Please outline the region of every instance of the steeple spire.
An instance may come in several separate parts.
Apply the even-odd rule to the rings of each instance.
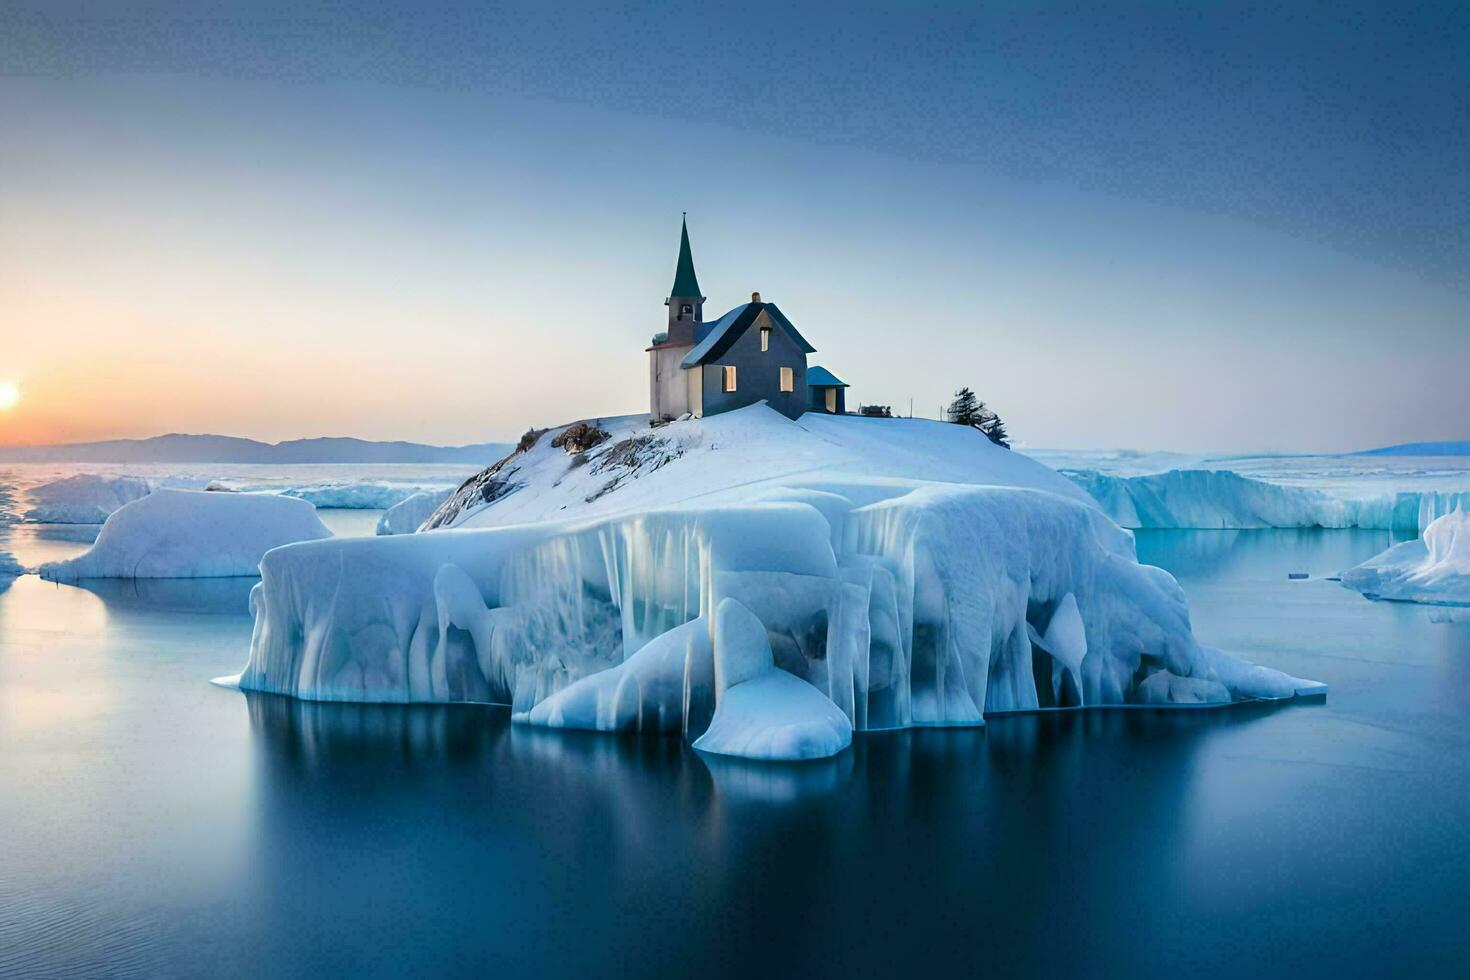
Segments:
[[[676,275],[670,295],[672,297],[694,298],[703,299],[694,267],[687,228],[687,211],[682,224],[680,249],[676,269]]]

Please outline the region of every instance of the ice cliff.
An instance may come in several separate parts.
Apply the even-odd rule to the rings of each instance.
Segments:
[[[1320,685],[1242,662],[1194,641],[1183,593],[1168,573],[1136,563],[1131,539],[1076,487],[1042,465],[997,447],[969,429],[918,420],[805,417],[795,422],[759,405],[726,415],[651,428],[641,416],[598,421],[610,438],[588,453],[563,453],[548,433],[459,488],[428,522],[452,531],[292,544],[266,553],[252,601],[256,622],[249,661],[234,682],[243,688],[322,700],[507,702],[518,722],[555,727],[680,733],[705,751],[767,759],[815,758],[837,753],[857,731],[927,725],[979,725],[987,712],[1135,704],[1219,703],[1324,690]]]
[[[1459,507],[1470,508],[1470,492],[1419,490],[1337,496],[1317,489],[1285,485],[1248,478],[1225,469],[1174,470],[1143,476],[1115,476],[1088,470],[1061,471],[1088,492],[1114,521],[1126,528],[1220,529],[1318,527],[1421,531],[1434,519]]]
[[[1442,605],[1470,605],[1470,510],[1458,510],[1435,519],[1425,530],[1421,538],[1396,545],[1341,575],[1342,584],[1372,598],[1399,600]]]

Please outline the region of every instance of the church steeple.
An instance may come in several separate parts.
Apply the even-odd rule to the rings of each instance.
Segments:
[[[668,338],[671,343],[694,343],[694,324],[702,322],[702,305],[705,298],[701,293],[694,267],[688,234],[687,213],[682,223],[680,247],[673,286],[666,304],[669,308],[668,323]]]
[[[687,215],[682,222],[680,250],[677,263],[675,279],[670,295],[672,297],[701,296],[700,289],[693,263],[687,226]]]

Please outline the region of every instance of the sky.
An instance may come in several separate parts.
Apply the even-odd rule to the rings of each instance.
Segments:
[[[963,384],[1000,411],[1018,444],[1049,447],[1328,452],[1470,434],[1470,5],[1393,3],[606,4],[257,4],[10,1],[0,6],[0,382],[20,385],[21,401],[0,413],[0,444],[76,441],[186,431],[281,439],[336,434],[454,444],[514,438],[528,427],[647,410],[647,340],[663,326],[684,211],[709,318],[761,291],[819,348],[812,358],[850,383],[849,400],[930,416]]]

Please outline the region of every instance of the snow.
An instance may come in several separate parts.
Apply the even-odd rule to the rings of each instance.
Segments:
[[[0,551],[0,581],[16,577],[25,573],[24,567],[8,552]]]
[[[1172,470],[1157,474],[1120,476],[1091,471],[1063,471],[1101,505],[1112,519],[1125,528],[1191,528],[1198,529],[1290,527],[1359,528],[1420,531],[1435,518],[1458,507],[1470,507],[1470,490],[1444,489],[1384,490],[1377,488],[1331,493],[1315,488],[1281,484],[1250,478],[1226,469]]]
[[[1341,575],[1342,584],[1372,598],[1397,600],[1446,605],[1470,605],[1470,510],[1457,510],[1438,518],[1428,525],[1421,538],[1396,545]]]
[[[380,518],[375,532],[380,535],[406,534],[415,532],[448,497],[452,490],[422,490],[412,494],[387,509]]]
[[[43,564],[39,571],[43,578],[67,582],[90,578],[202,578],[256,575],[263,555],[272,548],[292,542],[325,538],[331,535],[308,503],[290,498],[256,494],[160,489],[122,506],[108,518],[91,549],[77,558]]]
[[[295,543],[266,553],[252,601],[257,626],[242,674],[221,682],[315,700],[509,703],[517,723],[614,731],[678,731],[702,750],[762,759],[815,758],[841,751],[854,732],[928,725],[979,725],[985,713],[1126,704],[1213,703],[1321,692],[1323,686],[1238,660],[1194,640],[1183,593],[1167,572],[1137,564],[1131,540],[1075,485],[1035,461],[994,446],[972,429],[918,420],[806,416],[794,423],[765,406],[650,428],[645,416],[600,421],[613,436],[579,460],[550,445],[552,432],[456,491],[419,534]]]

